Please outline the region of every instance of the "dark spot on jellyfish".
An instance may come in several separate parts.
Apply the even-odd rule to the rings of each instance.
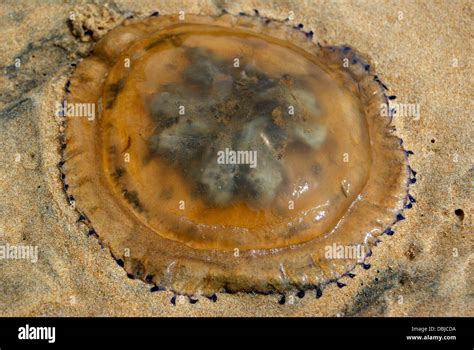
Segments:
[[[173,188],[164,188],[166,189],[162,189],[159,195],[160,198],[164,200],[170,200],[173,196]]]
[[[198,299],[194,299],[190,297],[189,296],[189,300],[190,304],[196,304],[199,300]]]
[[[130,135],[127,140],[127,143],[125,147],[122,151],[122,153],[124,153],[128,150],[129,150],[130,147],[132,142]]]
[[[321,298],[323,294],[322,290],[318,287],[317,286],[315,293],[315,295],[317,299]]]
[[[389,120],[380,118],[379,106],[388,101],[381,80],[371,73],[370,60],[352,47],[315,45],[307,39],[315,33],[289,23],[261,18],[258,10],[238,17],[225,13],[215,18],[188,14],[183,22],[175,16],[158,16],[157,10],[142,21],[129,21],[113,30],[97,43],[90,56],[79,63],[71,76],[70,93],[66,94],[68,104],[104,99],[105,108],[92,124],[80,118],[65,118],[65,134],[61,141],[64,162],[59,166],[67,178],[68,199],[75,198],[76,208],[99,233],[100,239],[117,258],[128,247],[131,255],[126,265],[120,260],[128,275],[154,285],[150,291],[166,288],[176,293],[170,302],[176,304],[176,295],[189,296],[192,304],[197,293],[215,301],[217,292],[275,294],[284,296],[297,290],[296,297],[303,297],[306,291],[315,289],[316,298],[322,295],[322,287],[335,282],[340,289],[346,284],[338,280],[344,276],[353,277],[352,270],[360,263],[357,259],[326,261],[324,247],[350,238],[353,243],[364,244],[368,232],[378,232],[366,247],[369,252],[376,243],[380,225],[390,228],[403,217],[402,210],[414,202],[406,191],[416,174],[408,167],[405,151]],[[359,161],[344,163],[340,156],[346,152]],[[135,58],[137,63],[124,68],[122,57]],[[242,259],[230,259],[228,254],[237,248]],[[340,63],[345,57],[357,64],[344,68]],[[390,236],[394,232],[389,228],[382,232]],[[124,161],[123,152],[130,154],[129,160]]]
[[[117,98],[117,97],[122,90],[125,84],[125,78],[121,78],[116,82],[117,83],[109,84],[107,89],[105,93],[106,107],[107,109],[111,109],[114,105]]]
[[[454,211],[455,215],[459,218],[459,220],[463,221],[465,216],[464,211],[461,209],[457,209]]]
[[[111,175],[113,178],[117,180],[121,178],[125,173],[125,169],[122,167],[117,167],[113,173]]]
[[[215,303],[217,300],[217,296],[218,295],[214,294],[209,297],[208,298],[210,301]]]
[[[389,98],[387,99],[391,100],[395,100],[397,97],[394,95],[392,95],[387,97]]]
[[[176,296],[173,296],[170,300],[171,304],[176,305]]]
[[[138,198],[138,193],[135,191],[130,191],[126,189],[124,189],[123,188],[122,193],[124,197],[128,202],[134,206],[134,208],[140,211],[144,210]]]
[[[286,299],[285,295],[281,295],[281,296],[278,301],[278,302],[280,305],[284,305],[286,303]]]
[[[133,274],[127,273],[127,277],[130,279],[135,279],[135,276]]]
[[[88,236],[96,236],[97,234],[95,230],[93,229],[89,229],[88,234]]]
[[[431,143],[435,143],[435,139],[431,139]]]
[[[155,12],[152,12],[150,16],[152,17],[156,17],[159,16],[159,12],[157,11],[153,11]]]
[[[362,265],[365,270],[366,268],[366,270],[370,269],[371,265],[369,264],[363,263]]]

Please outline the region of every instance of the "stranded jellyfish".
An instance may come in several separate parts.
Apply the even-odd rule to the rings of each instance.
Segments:
[[[77,113],[67,113],[62,168],[68,194],[85,220],[130,275],[181,294],[210,296],[219,291],[268,293],[312,289],[342,277],[365,257],[358,255],[328,256],[328,250],[339,247],[359,247],[367,254],[380,235],[395,222],[407,198],[408,170],[404,151],[390,124],[390,118],[379,112],[388,102],[382,85],[359,54],[349,47],[324,47],[314,45],[307,33],[283,23],[257,17],[224,15],[215,18],[187,15],[183,21],[173,16],[151,17],[143,21],[127,20],[99,41],[92,54],[78,65],[71,78],[66,103],[72,112],[88,105],[95,113],[94,118],[85,118]]]

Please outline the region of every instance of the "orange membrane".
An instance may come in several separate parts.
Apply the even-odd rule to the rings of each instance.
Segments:
[[[224,289],[231,291],[280,291],[317,285],[346,271],[358,261],[353,257],[330,262],[323,254],[329,245],[362,245],[369,250],[373,241],[394,218],[406,196],[406,169],[403,152],[389,126],[378,111],[386,99],[379,85],[367,71],[365,62],[351,49],[316,48],[302,33],[279,23],[268,23],[258,19],[225,15],[216,18],[189,16],[183,22],[174,17],[150,18],[143,22],[126,22],[99,42],[93,54],[79,65],[72,78],[68,104],[93,103],[101,113],[93,121],[75,116],[67,121],[64,171],[77,207],[89,220],[116,258],[124,259],[127,272],[186,294],[209,294]]]

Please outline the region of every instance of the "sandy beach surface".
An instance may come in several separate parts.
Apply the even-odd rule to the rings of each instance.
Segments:
[[[312,1],[308,0],[278,1],[129,1],[119,0],[114,2],[4,1],[0,4],[0,31],[3,37],[0,52],[0,245],[37,246],[39,259],[0,259],[0,316],[474,316],[474,268],[472,214],[473,192],[472,44],[473,1]],[[417,173],[417,181],[410,191],[417,202],[406,214],[406,219],[396,225],[396,234],[384,237],[369,259],[370,269],[356,268],[356,277],[347,280],[344,289],[331,284],[319,300],[311,293],[280,306],[278,295],[226,294],[219,293],[217,303],[201,297],[194,305],[179,297],[175,306],[169,302],[173,294],[167,291],[151,293],[150,286],[139,280],[131,280],[96,238],[87,236],[87,226],[77,222],[78,215],[66,199],[58,169],[60,120],[54,115],[56,103],[62,99],[65,84],[73,69],[71,65],[86,55],[96,41],[127,16],[147,17],[156,10],[163,14],[174,14],[180,11],[211,15],[220,13],[224,8],[232,13],[257,11],[264,16],[284,20],[293,10],[295,22],[314,32],[314,41],[323,44],[349,44],[368,56],[375,71],[400,103],[419,105],[420,116],[396,117],[393,122],[406,148],[415,153],[409,158],[412,167]]]

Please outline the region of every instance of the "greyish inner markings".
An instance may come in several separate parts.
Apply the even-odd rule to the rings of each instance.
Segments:
[[[302,81],[296,81],[287,75],[277,78],[271,78],[254,66],[248,65],[241,69],[233,67],[233,62],[218,59],[208,50],[200,48],[186,48],[186,55],[191,63],[184,73],[184,84],[174,83],[163,86],[160,92],[153,95],[149,109],[158,126],[150,140],[150,155],[163,157],[179,168],[186,179],[190,180],[195,194],[203,198],[210,206],[226,206],[241,198],[258,205],[266,205],[272,201],[286,180],[285,170],[281,162],[285,149],[293,144],[316,150],[325,140],[325,130],[322,125],[316,125],[303,116],[308,115],[317,116],[321,113],[315,97],[306,91]],[[252,168],[247,164],[218,164],[217,159],[218,152],[228,149],[257,152],[258,166]],[[125,84],[125,76],[116,83],[109,86],[106,92],[106,109],[112,109]],[[130,191],[123,187],[122,192],[125,199],[140,211],[144,210],[135,191]],[[112,177],[118,181],[127,171],[122,167],[118,167]],[[179,115],[179,106],[185,106],[185,115]],[[174,39],[166,37],[157,42]],[[289,114],[290,105],[295,114]]]
[[[306,116],[316,116],[320,113],[318,103],[312,94],[287,75],[276,78],[271,78],[251,64],[236,69],[231,61],[219,59],[206,48],[186,48],[185,53],[190,63],[183,76],[183,83],[172,83],[161,86],[160,92],[153,95],[148,109],[158,126],[150,140],[150,153],[165,158],[172,164],[178,167],[184,176],[193,186],[193,193],[202,197],[211,206],[224,206],[240,199],[248,200],[259,205],[270,204],[286,180],[285,170],[281,161],[286,148],[297,144],[305,150],[318,148],[326,138],[324,126],[316,125]],[[218,164],[217,154],[227,149],[257,152],[258,166],[250,167],[246,164]],[[184,115],[179,114],[180,105],[185,107]],[[290,105],[296,113],[290,113]]]

